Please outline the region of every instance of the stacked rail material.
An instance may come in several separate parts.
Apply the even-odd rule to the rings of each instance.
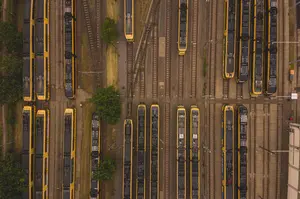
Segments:
[[[159,142],[160,138],[159,127],[159,106],[157,105],[151,105],[150,120],[150,193],[150,198],[153,199],[158,199],[159,197]]]
[[[75,152],[76,134],[75,123],[76,119],[75,114],[75,109],[67,109],[66,108],[64,117],[65,123],[64,122],[65,128],[64,134],[63,161],[64,172],[63,181],[63,196],[62,194],[63,199],[70,199],[74,198],[74,194],[75,164]]]
[[[99,165],[100,161],[100,154],[101,150],[100,139],[100,122],[99,117],[98,115],[94,113],[92,116],[92,122],[91,145],[91,184],[90,195],[90,199],[98,199],[99,197],[99,190],[100,192],[99,181],[94,179],[93,178],[93,174],[97,169]]]
[[[24,101],[34,101],[35,97],[34,90],[34,46],[33,44],[34,40],[34,33],[33,29],[34,25],[33,14],[33,0],[25,0],[24,5],[24,14],[23,35],[23,97]]]
[[[36,2],[35,9],[36,9],[35,32],[36,30],[35,37],[36,35],[35,44],[35,55],[36,75],[35,73],[36,81],[36,88],[37,98],[40,100],[48,100],[49,96],[48,85],[49,66],[48,51],[48,45],[49,47],[48,38],[48,30],[49,32],[48,23],[48,1],[44,0],[39,0],[34,2]]]
[[[275,93],[277,89],[277,44],[273,42],[277,42],[277,0],[268,0],[267,6],[267,14],[268,12],[267,19],[267,40],[268,44],[267,53],[267,57],[266,61],[267,63],[265,67],[266,69],[266,94],[270,95]]]
[[[222,198],[225,199],[230,199],[234,198],[235,187],[233,182],[234,178],[234,159],[233,155],[234,143],[233,135],[234,137],[234,111],[233,106],[224,105],[223,108],[223,122],[222,126],[223,132],[222,138],[223,138],[222,144],[223,142],[223,149],[222,147],[223,152],[222,161]]]
[[[137,168],[138,166],[137,173],[137,192],[136,194],[138,199],[144,199],[145,197],[146,190],[145,175],[145,166],[146,146],[146,106],[144,105],[139,105],[138,108],[137,117],[138,119],[137,124],[138,122],[138,127],[137,134],[138,132],[137,141],[137,146],[138,150],[137,155]]]
[[[132,165],[133,145],[132,147],[133,139],[133,125],[132,120],[128,119],[127,118],[124,122],[124,134],[125,132],[123,147],[124,145],[123,154],[123,189],[122,198],[125,199],[129,199],[133,198],[132,195]]]
[[[188,0],[179,0],[179,4],[178,28],[178,45],[179,55],[184,55],[187,49],[187,45],[188,27]]]
[[[224,38],[223,55],[224,73],[223,75],[226,79],[235,77],[234,76],[235,68],[234,58],[235,52],[235,0],[225,0],[224,7],[225,5],[225,10],[224,33]]]
[[[237,68],[238,74],[237,73],[238,78],[238,82],[242,83],[248,80],[249,60],[249,42],[250,34],[249,36],[250,30],[250,0],[244,0],[240,2],[240,21],[239,48],[239,64]]]
[[[248,112],[246,107],[242,105],[239,105],[237,109],[237,117],[238,127],[236,139],[238,144],[237,149],[237,177],[236,175],[237,179],[236,181],[237,185],[237,198],[240,199],[246,199],[247,197],[247,130],[248,116]]]
[[[34,149],[34,122],[35,118],[34,116],[35,108],[31,106],[24,106],[23,111],[23,125],[22,142],[22,146],[21,163],[22,167],[26,173],[25,179],[24,180],[26,188],[22,194],[22,199],[28,199],[32,198],[34,194],[33,191],[33,181],[34,163],[34,159],[33,155]]]
[[[179,106],[177,109],[177,199],[185,199],[186,197],[186,112],[184,107]]]
[[[190,197],[192,199],[199,199],[200,197],[200,178],[201,174],[200,169],[200,121],[200,112],[198,108],[192,106],[190,116],[191,127],[190,128],[190,162],[191,160],[190,167],[190,190],[191,188]]]
[[[65,41],[65,53],[64,74],[64,81],[65,93],[66,97],[71,99],[74,98],[75,92],[75,21],[74,23],[75,17],[75,0],[65,0],[64,22],[65,28],[64,27],[65,33],[64,31]]]
[[[133,41],[134,37],[134,0],[124,0],[124,21],[125,19],[124,25],[125,23],[124,28],[125,38],[129,41]]]
[[[36,121],[36,125],[35,146],[35,182],[34,180],[35,198],[38,199],[42,199],[48,197],[47,182],[48,176],[48,156],[47,143],[48,119],[47,114],[48,112],[44,110],[40,110],[37,112]]]
[[[254,0],[254,20],[253,24],[254,28],[253,43],[253,51],[251,79],[251,95],[255,97],[262,94],[263,84],[262,86],[263,76],[263,46],[264,18],[264,0]]]

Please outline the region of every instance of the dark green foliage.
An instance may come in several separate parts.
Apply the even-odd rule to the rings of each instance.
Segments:
[[[18,199],[21,198],[21,194],[25,189],[25,173],[15,156],[9,153],[8,155],[7,153],[4,160],[0,160],[0,198]]]
[[[18,53],[18,54],[22,53],[22,34],[19,32],[18,31],[16,25],[13,24],[9,22],[0,22],[0,42],[6,49],[8,53]]]
[[[112,19],[107,17],[102,25],[101,30],[101,36],[102,40],[108,44],[112,44],[113,46],[114,42],[118,39],[118,33],[117,26],[116,22]]]
[[[17,56],[11,55],[6,55],[8,56],[3,56],[1,61],[0,64],[0,72],[8,76],[13,76],[11,75],[22,73],[23,62],[21,58]]]
[[[103,159],[105,160],[100,161],[100,164],[96,171],[93,174],[93,179],[101,181],[111,180],[113,177],[113,175],[116,170],[116,161],[109,157],[107,157]]]
[[[95,104],[96,108],[96,112],[100,117],[101,119],[109,124],[115,124],[119,121],[121,112],[121,104],[119,91],[114,88],[116,87],[110,86],[106,88],[98,88],[96,92],[90,100],[91,102]]]

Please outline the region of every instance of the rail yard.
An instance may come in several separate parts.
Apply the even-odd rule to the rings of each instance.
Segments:
[[[95,199],[174,199],[284,199],[287,194],[287,165],[285,154],[272,152],[284,150],[288,147],[285,136],[290,116],[299,122],[299,113],[292,108],[299,106],[295,101],[287,99],[300,83],[300,76],[293,82],[288,81],[290,45],[289,35],[289,11],[295,7],[287,0],[175,0],[149,0],[146,17],[142,18],[138,6],[143,0],[119,0],[120,11],[117,26],[121,30],[116,47],[118,54],[118,86],[121,92],[122,114],[119,124],[115,126],[119,150],[116,155],[117,169],[113,184],[113,193],[105,194],[109,186],[92,178],[105,153],[111,153],[111,146],[107,146],[107,127],[96,113],[87,111],[86,105],[91,96],[90,92],[84,90],[83,75],[87,76],[97,87],[105,86],[103,73],[106,60],[103,52],[107,45],[102,43],[100,35],[101,23],[105,18],[105,2],[94,0],[25,0],[24,5],[23,44],[23,96],[22,167],[26,172],[26,191],[22,194],[23,199],[39,198],[72,199],[90,198]],[[85,44],[91,61],[88,67],[83,66]],[[137,27],[138,20],[143,20],[143,27]],[[86,44],[81,42],[82,37],[86,37]],[[85,67],[91,71],[83,72]]]

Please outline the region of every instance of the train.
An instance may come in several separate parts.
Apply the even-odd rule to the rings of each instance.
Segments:
[[[247,197],[247,135],[248,115],[248,111],[246,107],[240,104],[237,108],[237,122],[236,141],[237,145],[236,156],[236,167],[237,167],[235,171],[237,180],[235,181],[237,189],[236,190],[236,198],[239,199],[246,199]]]
[[[178,47],[179,55],[185,55],[186,49],[187,51],[187,47],[188,39],[187,41],[188,35],[188,0],[177,0],[179,1],[178,18]]]
[[[39,100],[49,100],[50,96],[49,79],[50,72],[49,59],[49,0],[39,0],[34,2],[36,3],[35,7],[36,12],[35,29],[35,67],[36,65],[35,74],[35,86],[37,98]]]
[[[177,141],[176,140],[177,150],[177,160],[176,169],[177,173],[176,180],[176,193],[177,199],[185,199],[187,190],[186,183],[186,111],[184,107],[182,106],[178,106],[177,109],[177,137],[176,135]]]
[[[124,0],[124,31],[125,37],[128,42],[133,42],[134,38],[134,0]]]
[[[99,199],[100,197],[100,184],[98,180],[93,179],[93,174],[97,169],[100,163],[101,144],[100,125],[100,120],[99,116],[95,113],[93,113],[92,116],[92,122],[91,131],[92,129],[91,136],[91,169],[90,194],[90,199]]]
[[[76,109],[74,108],[66,108],[64,114],[64,130],[63,151],[63,173],[62,196],[63,199],[71,199],[75,198],[75,192],[74,188],[75,182],[76,150]]]
[[[150,108],[150,187],[149,191],[151,199],[159,199],[159,185],[160,187],[159,180],[160,173],[159,168],[159,155],[160,143],[159,145],[160,139],[160,121],[159,123],[160,115],[160,109],[158,104],[152,104]]]
[[[265,17],[266,21],[266,27],[267,27],[266,31],[267,45],[265,61],[265,92],[267,95],[271,95],[275,93],[276,93],[277,87],[277,44],[273,42],[277,42],[277,0],[268,0],[266,4],[266,10],[267,16]]]
[[[136,195],[137,199],[145,199],[146,197],[146,179],[145,181],[146,173],[146,105],[142,104],[140,104],[139,106],[138,104],[137,115],[137,119],[138,117],[137,124],[137,169],[136,190]]]
[[[133,178],[132,169],[133,149],[133,123],[131,119],[128,119],[124,120],[124,132],[123,151],[123,178],[122,195],[122,199],[131,199],[133,198],[132,191],[132,182]]]
[[[245,1],[240,1],[239,8],[240,15],[239,26],[239,38],[238,36],[239,44],[239,59],[237,69],[237,81],[238,83],[242,83],[248,80],[249,66],[250,39],[250,0],[243,0]]]
[[[224,26],[223,47],[223,66],[224,68],[223,73],[223,78],[228,79],[232,78],[234,77],[235,69],[235,0],[225,0],[224,5]]]
[[[75,60],[76,56],[75,51],[75,23],[76,19],[75,4],[75,0],[65,0],[64,21],[64,33],[65,47],[64,68],[64,82],[65,96],[70,99],[73,99],[75,96]]]
[[[253,0],[254,4],[252,7],[253,11],[253,17],[251,17],[253,20],[253,51],[252,60],[251,81],[251,86],[250,93],[252,97],[256,97],[262,94],[263,90],[263,67],[264,55],[263,57],[264,51],[263,43],[264,33],[264,0]]]
[[[234,178],[235,180],[234,171],[235,164],[234,159],[234,155],[233,150],[235,150],[234,137],[234,107],[230,105],[223,105],[222,110],[222,199],[230,199],[235,198],[234,195],[235,191],[235,187]]]
[[[34,60],[34,40],[35,36],[34,25],[35,21],[34,16],[34,0],[25,0],[24,3],[24,13],[23,34],[23,100],[28,102],[31,101],[35,101],[35,87],[34,82],[35,76],[34,78],[35,73]]]
[[[36,115],[35,146],[35,168],[34,187],[35,197],[33,198],[40,199],[47,199],[48,197],[48,167],[49,169],[48,160],[48,154],[49,148],[48,144],[49,136],[49,111],[47,110],[38,110]]]
[[[23,121],[22,130],[22,146],[21,161],[21,165],[26,174],[25,177],[24,181],[26,188],[22,193],[22,199],[30,199],[34,197],[34,176],[33,178],[34,170],[34,144],[35,138],[34,140],[35,130],[35,106],[25,106],[23,107],[23,111],[22,115],[23,117],[22,123]]]
[[[200,180],[201,176],[200,163],[200,111],[198,107],[196,106],[191,106],[190,117],[190,199],[199,199],[201,195],[200,194]]]

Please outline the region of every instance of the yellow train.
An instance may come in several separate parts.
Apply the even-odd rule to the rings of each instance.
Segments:
[[[200,181],[201,176],[200,163],[200,111],[198,107],[196,106],[191,106],[190,117],[190,199],[200,199],[201,194],[200,190],[201,186]]]
[[[186,49],[187,51],[188,35],[188,0],[178,0],[179,4],[178,15],[178,45],[179,55],[185,55]]]
[[[123,150],[123,178],[122,195],[122,199],[131,199],[133,198],[132,193],[132,184],[133,178],[132,171],[132,167],[133,159],[132,161],[133,155],[133,123],[131,119],[127,119],[125,120],[124,121],[124,131]]]
[[[124,30],[125,38],[128,40],[126,41],[132,42],[134,39],[134,0],[124,0]]]
[[[49,100],[50,96],[49,82],[50,80],[49,52],[49,0],[40,0],[36,1],[36,5],[35,9],[36,11],[35,30],[35,63],[36,67],[35,72],[36,82],[35,80],[36,85],[35,87],[38,100]]]
[[[234,159],[234,155],[233,150],[235,150],[234,139],[234,107],[230,105],[223,105],[222,110],[222,164],[222,199],[229,199],[234,198],[235,189],[235,185],[234,178],[235,180],[234,172],[235,164]]]
[[[177,173],[176,178],[176,195],[177,199],[181,199],[186,198],[187,187],[186,186],[186,135],[186,111],[184,107],[182,106],[178,106],[177,109],[177,134],[176,138],[177,154],[176,173]]]
[[[63,199],[74,199],[75,197],[75,193],[74,186],[75,182],[76,150],[76,109],[74,108],[67,108],[64,113],[64,127],[65,127],[64,131],[63,158],[64,172],[62,188],[63,191],[62,196]]]
[[[24,106],[23,109],[23,118],[22,149],[22,157],[21,163],[22,167],[26,172],[27,176],[26,174],[25,181],[26,189],[22,194],[22,198],[26,199],[28,198],[30,199],[34,197],[34,151],[35,145],[34,147],[35,139],[35,106]]]
[[[142,104],[140,104],[139,106],[138,104],[137,115],[137,160],[138,164],[137,167],[138,173],[137,171],[136,188],[136,194],[137,198],[142,199],[146,198],[146,178],[145,180],[146,174],[146,161],[145,163],[146,157],[146,109],[146,105]]]
[[[34,13],[34,1],[32,0],[25,0],[24,5],[24,15],[23,36],[23,97],[24,101],[35,101],[35,88],[34,81],[35,77],[34,76],[35,69],[34,64],[34,42],[35,34],[34,28],[35,24]]]
[[[160,138],[160,121],[159,123],[160,117],[160,109],[158,104],[152,104],[150,110],[150,192],[149,190],[150,195],[149,198],[155,199],[159,199],[159,186],[160,188],[159,179],[160,175],[159,164],[159,154],[160,146],[159,142]]]

